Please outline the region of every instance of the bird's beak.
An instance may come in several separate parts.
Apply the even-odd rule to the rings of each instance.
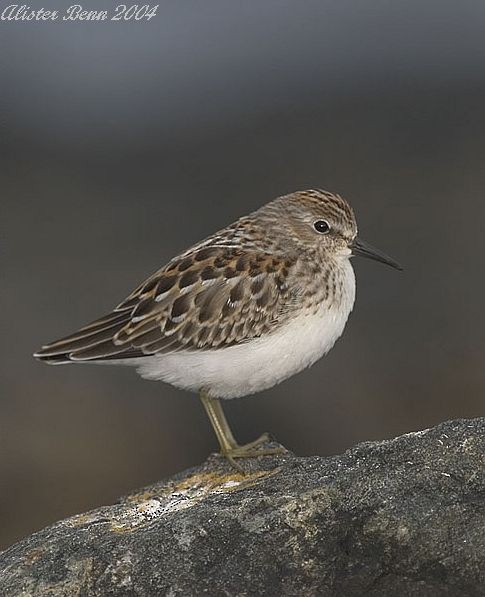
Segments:
[[[400,264],[384,253],[367,243],[356,237],[350,245],[352,251],[352,255],[363,256],[380,262],[388,265],[396,269],[401,270],[403,269]]]

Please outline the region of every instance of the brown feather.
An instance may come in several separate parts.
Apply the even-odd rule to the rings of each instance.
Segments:
[[[140,357],[155,354],[165,354],[181,350],[207,350],[235,344],[257,337],[278,323],[294,303],[294,297],[284,282],[292,265],[288,260],[252,250],[222,246],[197,247],[172,261],[135,290],[111,313],[61,340],[45,346],[36,356],[49,362],[108,360]]]

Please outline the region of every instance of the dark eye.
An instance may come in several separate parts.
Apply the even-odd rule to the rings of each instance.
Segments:
[[[329,232],[330,230],[330,226],[327,221],[323,220],[316,220],[313,225],[315,230],[319,233],[321,234],[325,234]]]

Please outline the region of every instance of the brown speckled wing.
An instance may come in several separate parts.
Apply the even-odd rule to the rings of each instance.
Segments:
[[[174,352],[180,350],[209,350],[237,344],[260,336],[284,321],[296,303],[295,291],[288,286],[288,275],[295,262],[252,250],[224,246],[199,246],[175,259],[141,285],[109,315],[83,328],[79,332],[43,348],[36,356],[50,362],[121,359]]]
[[[173,261],[164,269],[153,276],[118,308],[124,308],[135,303],[130,320],[113,338],[114,344],[138,348],[145,354],[172,352],[176,350],[212,349],[243,342],[269,331],[287,312],[291,305],[291,294],[287,284],[288,273],[292,263],[288,260],[235,248],[209,246],[202,248]]]

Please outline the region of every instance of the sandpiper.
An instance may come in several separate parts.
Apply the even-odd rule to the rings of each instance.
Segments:
[[[318,189],[295,192],[278,198],[193,246],[158,270],[109,313],[68,336],[44,346],[33,356],[50,364],[75,363],[106,363],[135,366],[142,377],[167,382],[179,388],[199,393],[220,445],[221,452],[238,469],[235,459],[275,452],[261,445],[269,438],[266,433],[250,444],[238,445],[223,412],[221,401],[252,394],[271,387],[310,366],[328,352],[342,333],[355,300],[355,278],[350,259],[353,255],[361,255],[401,269],[394,260],[359,239],[353,209],[340,195]]]

